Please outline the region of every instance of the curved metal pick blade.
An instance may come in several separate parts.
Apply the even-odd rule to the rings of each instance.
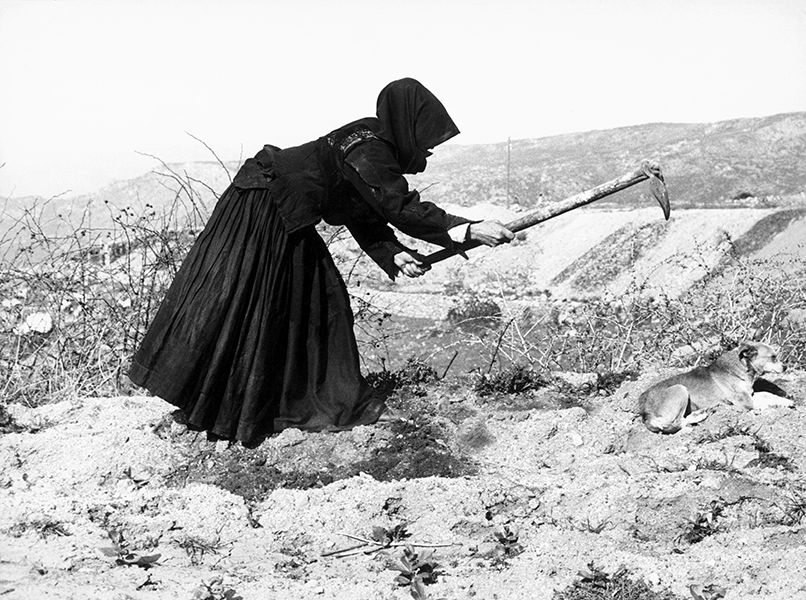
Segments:
[[[650,187],[651,192],[662,208],[665,220],[669,220],[671,207],[667,188],[659,165],[648,161],[643,164],[643,170],[649,179]]]

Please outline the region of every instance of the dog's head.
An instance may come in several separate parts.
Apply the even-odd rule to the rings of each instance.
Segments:
[[[766,344],[758,342],[743,342],[739,349],[739,359],[754,376],[762,375],[768,373],[781,373],[785,371],[786,367],[779,359],[776,350],[772,347]]]

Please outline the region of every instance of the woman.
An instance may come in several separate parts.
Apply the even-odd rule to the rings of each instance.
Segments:
[[[322,219],[333,225],[345,225],[361,247],[393,280],[399,274],[420,277],[429,267],[396,239],[390,224],[406,234],[445,247],[470,238],[491,246],[510,241],[514,234],[495,221],[473,222],[448,214],[409,188],[403,174],[423,172],[431,149],[459,133],[440,101],[415,79],[404,79],[386,85],[377,100],[377,117],[355,121],[313,142],[282,150],[268,145],[244,164],[215,207],[213,214],[183,263],[136,354],[129,374],[132,381],[182,409],[189,427],[207,431],[220,438],[252,443],[271,433],[291,427],[308,430],[340,429],[376,422],[385,408],[361,376],[351,308],[345,284],[314,225]]]

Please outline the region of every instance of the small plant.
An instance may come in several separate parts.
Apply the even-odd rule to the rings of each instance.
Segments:
[[[420,385],[430,383],[438,379],[437,373],[431,366],[421,359],[414,357],[410,357],[403,366],[399,369],[392,371],[384,369],[382,371],[369,373],[366,377],[367,382],[379,391],[390,393],[396,390],[406,387],[415,388]]]
[[[71,535],[60,522],[46,518],[44,519],[36,519],[31,521],[19,523],[13,526],[9,530],[9,534],[14,537],[21,537],[26,531],[35,530],[39,536],[45,539],[51,536],[63,537]]]
[[[654,592],[648,584],[643,581],[631,579],[625,567],[620,568],[610,576],[591,562],[589,562],[586,569],[579,570],[580,581],[576,581],[567,589],[555,592],[553,600],[681,600],[683,598],[668,591]]]
[[[130,481],[134,484],[137,489],[141,488],[147,485],[150,480],[148,476],[143,473],[138,473],[134,471],[130,465],[123,472],[124,477]]]
[[[243,600],[242,596],[238,595],[235,590],[224,585],[222,577],[218,576],[207,582],[203,582],[193,592],[192,600]]]
[[[694,600],[717,600],[725,597],[726,591],[724,588],[715,584],[703,585],[690,585],[689,590]]]
[[[758,449],[758,444],[766,442],[757,437],[758,429],[754,431],[750,425],[739,425],[734,423],[723,427],[716,433],[706,431],[697,439],[697,443],[714,442],[722,440],[731,437],[736,437],[747,436],[754,438],[754,446]]]
[[[117,565],[132,565],[147,569],[155,565],[161,556],[160,554],[146,555],[139,554],[131,551],[128,543],[124,538],[123,533],[117,530],[113,529],[107,533],[112,543],[112,547],[103,547],[99,549],[103,554],[109,557],[114,557]]]
[[[519,541],[519,536],[517,531],[510,529],[509,525],[504,525],[501,531],[495,531],[494,535],[501,550],[503,559],[511,558],[524,552],[524,547]]]
[[[476,383],[475,391],[481,395],[506,394],[520,394],[545,387],[549,382],[531,368],[521,365],[514,366],[504,369],[491,376],[486,374],[482,375]]]
[[[425,586],[421,580],[415,580],[412,584],[410,588],[410,594],[414,600],[430,600],[430,598],[425,587]],[[441,598],[437,600],[446,600],[445,598]]]
[[[423,554],[418,554],[411,546],[406,546],[403,551],[403,558],[389,567],[401,573],[394,579],[399,586],[409,586],[412,597],[416,600],[425,600],[427,596],[424,585],[435,583],[442,572],[439,564],[432,559],[433,551]]]
[[[780,524],[791,527],[798,526],[806,519],[806,494],[798,493],[791,496],[783,506],[778,506],[782,512],[782,517],[779,521]]]
[[[501,314],[501,308],[494,300],[487,298],[483,298],[475,294],[470,293],[462,301],[460,305],[449,310],[447,316],[450,322],[456,324],[460,324],[466,321],[479,320],[494,320],[500,318]]]
[[[202,564],[206,555],[218,555],[223,545],[218,537],[215,541],[209,541],[202,538],[190,536],[186,536],[176,544],[186,552],[192,565],[197,566]]]
[[[739,469],[734,466],[735,456],[730,459],[725,451],[723,460],[713,459],[708,460],[700,458],[696,465],[696,470],[705,470],[720,471],[730,473],[740,473]]]
[[[447,314],[447,319],[451,324],[471,329],[488,326],[500,318],[502,313],[500,306],[493,300],[480,297],[475,294],[470,294],[463,298],[459,305],[450,309]]]
[[[795,467],[793,466],[790,458],[773,452],[761,452],[757,458],[752,460],[747,463],[746,467],[756,467],[776,469],[791,472],[795,471]]]
[[[754,447],[758,452],[762,454],[771,452],[772,448],[768,442],[757,435],[757,431],[751,435],[754,439]]]
[[[564,380],[559,377],[553,377],[551,383],[558,391],[571,394],[591,396],[598,395],[612,395],[624,381],[630,380],[633,381],[637,378],[638,372],[634,370],[628,370],[624,371],[609,371],[597,372],[595,381],[588,380],[578,384],[574,384]]]
[[[795,470],[790,458],[773,452],[770,444],[756,435],[754,435],[754,447],[759,453],[758,457],[748,462],[747,467],[776,468],[786,471],[791,472]]]
[[[607,529],[608,525],[612,526],[612,525],[608,517],[598,523],[595,523],[591,521],[589,516],[585,516],[585,521],[574,522],[569,516],[568,521],[571,524],[573,528],[579,531],[596,534],[597,535]]]
[[[790,458],[773,452],[770,443],[759,436],[759,429],[754,429],[748,425],[739,426],[735,423],[723,428],[717,433],[706,433],[699,439],[697,443],[712,442],[735,436],[744,436],[752,438],[752,447],[759,453],[758,457],[749,461],[744,467],[775,468],[790,472],[796,470]],[[738,472],[733,466],[733,459],[724,464],[713,461],[700,461],[696,467],[699,469],[721,470],[731,472]]]
[[[401,522],[389,529],[378,526],[372,527],[372,539],[376,541],[382,548],[388,548],[395,544],[401,543],[412,535],[407,530],[407,523]]]
[[[721,527],[717,522],[724,512],[725,505],[722,501],[714,500],[710,502],[708,508],[697,515],[694,520],[687,523],[682,533],[678,536],[677,541],[683,541],[689,544],[693,544],[698,543],[707,537],[715,534],[720,531]]]
[[[624,381],[629,380],[634,381],[637,377],[639,373],[635,370],[628,370],[619,372],[613,371],[597,372],[596,392],[602,394],[609,395],[613,393]]]
[[[18,425],[11,414],[6,410],[6,404],[0,403],[0,434],[9,433],[18,433],[25,430],[25,428]]]

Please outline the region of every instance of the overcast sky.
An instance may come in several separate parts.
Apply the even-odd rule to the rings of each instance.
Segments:
[[[142,152],[170,162],[211,158],[206,149],[188,134],[204,140],[224,161],[254,154],[265,142],[283,146],[306,142],[354,119],[373,114],[376,95],[387,82],[407,75],[419,79],[443,101],[462,132],[455,143],[485,143],[654,122],[704,122],[806,110],[806,0],[427,0],[412,2],[397,0],[0,0],[0,165],[0,196],[76,194],[94,190],[113,180],[140,175],[157,165]]]

